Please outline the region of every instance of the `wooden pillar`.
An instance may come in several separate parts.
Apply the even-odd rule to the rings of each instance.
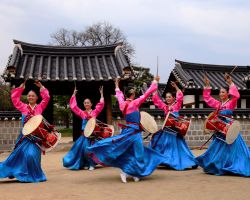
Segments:
[[[241,108],[241,102],[242,98],[240,98],[237,102],[237,108]]]
[[[110,124],[112,123],[112,107],[111,94],[107,94],[109,95],[105,96],[106,110],[106,115],[107,123]]]
[[[82,120],[79,116],[75,115],[72,111],[73,121],[73,141],[75,141],[80,137],[82,130],[81,132]]]
[[[54,102],[53,97],[50,93],[50,100],[46,108],[43,113],[44,118],[51,124],[53,124],[54,119],[53,114],[53,110]]]
[[[250,98],[246,98],[246,108],[250,108]]]
[[[199,108],[199,91],[198,90],[193,92],[195,92],[195,108]]]

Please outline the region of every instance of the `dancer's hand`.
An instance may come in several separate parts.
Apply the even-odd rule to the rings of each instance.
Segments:
[[[160,79],[160,76],[156,76],[155,78],[154,76],[154,81],[155,79],[158,83]]]
[[[233,83],[232,78],[227,72],[224,77],[224,78],[228,85],[231,85]]]
[[[25,89],[26,80],[18,87],[24,89]]]
[[[175,88],[177,92],[179,90],[180,90],[176,83],[176,82],[171,81],[171,86]]]
[[[43,86],[40,81],[36,81],[38,82],[34,82],[34,83],[37,87],[42,88]]]
[[[120,79],[116,78],[115,81],[115,85],[116,89],[119,89],[119,85]]]
[[[205,86],[208,87],[210,86],[210,81],[206,75],[204,78],[204,80]]]
[[[73,93],[72,96],[75,96],[77,94],[78,90],[75,88]]]

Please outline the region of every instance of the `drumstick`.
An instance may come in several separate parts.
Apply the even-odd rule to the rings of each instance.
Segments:
[[[215,134],[212,134],[210,138],[199,148],[199,150],[203,150],[201,149],[212,139]]]
[[[232,75],[232,74],[238,67],[236,64],[235,66],[228,75],[227,71],[225,74],[224,80],[225,78],[225,81],[228,77]]]
[[[156,76],[158,76],[158,70],[159,66],[158,65],[159,64],[158,61],[158,57],[157,55],[157,69]]]
[[[143,140],[145,140],[150,136],[153,134],[151,133],[150,133],[144,137]]]
[[[204,77],[207,77],[208,79],[207,73],[204,69],[204,67],[205,66],[201,65],[202,66],[202,70]]]
[[[235,66],[229,74],[229,75],[233,75],[232,74],[238,67],[236,64]]]
[[[74,81],[74,87],[76,91],[76,81]]]

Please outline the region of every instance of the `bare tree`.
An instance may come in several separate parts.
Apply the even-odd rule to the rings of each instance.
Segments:
[[[123,49],[125,54],[129,56],[133,56],[135,52],[135,51],[132,45],[128,42],[126,37],[122,31],[118,28],[114,26],[107,22],[99,22],[87,27],[82,31],[68,30],[64,28],[59,29],[59,30],[52,34],[51,35],[52,41],[51,41],[53,45],[68,46],[93,46],[108,45],[122,42],[123,44]]]

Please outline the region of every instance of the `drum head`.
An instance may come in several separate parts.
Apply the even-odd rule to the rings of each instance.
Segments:
[[[152,116],[146,112],[142,111],[141,110],[140,115],[141,119],[140,120],[141,125],[144,130],[150,133],[154,133],[158,131],[158,127],[156,122]]]
[[[227,144],[231,144],[235,141],[238,136],[241,129],[241,127],[240,122],[236,120],[236,121],[233,122],[230,126],[227,132],[226,137],[226,142]]]
[[[41,123],[43,119],[43,116],[41,115],[38,115],[34,116],[27,121],[24,126],[22,131],[23,135],[28,135],[32,133],[32,132],[36,130]]]
[[[90,118],[92,119],[89,119],[85,127],[84,132],[84,136],[86,137],[90,137],[93,132],[95,128],[96,123],[96,119],[94,118]]]

